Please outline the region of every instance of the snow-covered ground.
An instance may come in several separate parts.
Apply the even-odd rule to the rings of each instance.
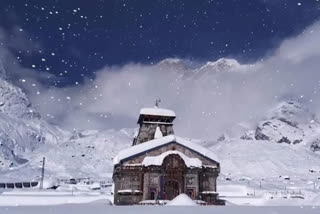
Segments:
[[[255,140],[230,139],[225,141],[213,142],[198,141],[197,143],[204,145],[212,151],[221,165],[221,173],[219,177],[217,186],[219,195],[229,203],[235,205],[280,206],[298,205],[303,206],[311,205],[320,206],[320,179],[319,154],[312,151],[302,144],[281,144],[269,141]],[[41,159],[41,154],[46,154],[47,160],[46,180],[72,177],[77,178],[89,176],[93,179],[103,179],[110,182],[112,174],[112,157],[120,150],[131,146],[131,137],[133,130],[123,130],[119,132],[111,131],[101,133],[91,132],[81,133],[68,142],[63,143],[61,147],[57,147],[54,154],[50,147],[43,147],[43,153],[32,154],[31,162],[3,173],[2,179],[21,180],[21,176],[28,177],[40,174],[39,163]],[[87,191],[83,188],[78,188],[79,194],[74,191],[74,195],[86,194],[78,199],[74,196],[70,197],[62,194],[71,194],[70,188],[61,188],[54,196],[47,196],[47,204],[38,199],[37,193],[21,195],[17,192],[0,194],[0,205],[15,206],[17,201],[23,201],[25,205],[43,205],[73,203],[84,203],[97,200],[106,197],[112,200],[112,196],[97,196],[95,191]]]
[[[13,195],[0,195],[0,207],[5,206],[44,206],[51,205],[72,204],[77,204],[88,203],[98,201],[104,202],[106,204],[111,204],[110,200],[111,196],[102,194],[97,195],[86,193],[72,195],[72,193],[63,192],[59,193],[46,194],[38,193],[34,193],[30,195],[17,194],[17,195],[11,194]]]
[[[51,214],[67,214],[71,213],[84,214],[92,213],[97,214],[145,214],[149,213],[156,214],[170,213],[199,214],[206,214],[210,213],[229,214],[234,213],[241,214],[272,214],[282,214],[286,213],[295,214],[316,214],[320,213],[320,208],[311,206],[307,207],[256,207],[240,206],[242,207],[234,206],[217,207],[207,206],[159,206],[155,208],[154,206],[136,206],[132,207],[124,206],[120,207],[114,206],[109,206],[103,203],[89,203],[87,204],[72,204],[57,206],[32,206],[24,207],[26,206],[12,207],[0,207],[0,213],[9,214],[44,214],[42,213]]]

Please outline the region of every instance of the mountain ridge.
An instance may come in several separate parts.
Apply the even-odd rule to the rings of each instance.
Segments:
[[[27,96],[21,89],[0,77],[0,99],[2,103],[0,107],[0,170],[5,178],[18,178],[21,173],[31,178],[39,169],[39,163],[44,155],[47,159],[48,175],[55,177],[99,176],[110,177],[113,169],[112,159],[120,150],[130,146],[135,130],[131,129],[97,131],[91,130],[76,131],[72,133],[61,130],[57,127],[47,123],[30,103]],[[278,148],[283,152],[287,149],[289,155],[302,160],[304,155],[312,156],[312,160],[320,159],[317,155],[320,150],[320,125],[315,115],[310,112],[302,103],[295,100],[283,100],[267,113],[265,119],[261,120],[255,127],[245,121],[235,126],[236,131],[234,136],[226,134],[217,141],[196,140],[197,142],[225,155],[220,157],[226,168],[222,173],[229,173],[235,169],[234,160],[244,163],[252,159],[257,155],[255,149],[260,150],[264,147],[269,155]],[[271,166],[260,157],[260,165],[274,170],[273,175],[279,174],[284,165],[288,163],[290,156],[283,159],[279,157],[272,157],[278,159],[280,166],[278,170],[274,161]],[[247,149],[255,154],[247,157],[237,153],[238,160],[229,156],[230,152],[236,152],[237,143],[242,152]],[[237,165],[238,174],[248,173],[248,169]],[[304,170],[296,173],[303,174],[305,170],[301,164],[299,169]],[[263,172],[261,171],[255,176],[262,176]],[[295,169],[288,169],[292,173]],[[237,62],[231,65],[238,66]],[[181,61],[173,61],[174,64]]]

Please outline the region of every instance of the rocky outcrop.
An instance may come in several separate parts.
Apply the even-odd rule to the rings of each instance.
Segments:
[[[296,126],[293,126],[292,124],[284,122],[282,120],[273,118],[274,119],[261,122],[258,126],[255,133],[255,139],[258,140],[264,140],[275,141],[279,143],[286,143],[290,144],[292,143],[294,144],[302,142],[303,139],[305,135],[303,130]]]
[[[27,162],[29,158],[24,156],[26,152],[35,150],[46,143],[55,144],[61,140],[64,136],[60,130],[44,121],[28,99],[25,93],[18,87],[10,83],[6,80],[0,77],[0,168],[4,168],[16,166]]]
[[[0,112],[9,116],[17,118],[25,119],[29,120],[30,119],[39,119],[41,118],[39,113],[33,108],[26,95],[21,89],[0,78]]]
[[[307,134],[315,131],[316,127],[320,127],[319,123],[317,122],[315,118],[302,103],[296,101],[290,100],[292,101],[283,102],[279,104],[276,108],[272,110],[269,114],[270,119],[265,120],[259,123],[255,131],[255,140],[263,140],[274,141],[279,143],[283,143],[294,144],[301,143],[305,138]]]
[[[317,139],[311,143],[310,148],[313,152],[319,152],[320,150],[320,139]]]

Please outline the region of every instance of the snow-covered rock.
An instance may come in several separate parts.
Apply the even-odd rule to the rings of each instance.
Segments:
[[[0,77],[0,156],[0,169],[3,168],[13,167],[27,162],[29,158],[25,156],[25,152],[31,152],[35,150],[46,143],[56,144],[63,138],[65,133],[58,128],[49,124],[41,118],[40,114],[35,110],[25,94],[21,89],[5,80]]]
[[[19,88],[10,83],[5,80],[0,78],[0,112],[12,117],[16,118],[27,119],[38,119],[40,118],[40,114],[35,110],[24,92]]]
[[[320,140],[318,139],[314,140],[316,141],[311,142],[310,149],[315,152],[319,152],[320,150]]]
[[[167,58],[157,63],[156,66],[160,68],[160,70],[174,70],[181,71],[186,69],[186,67],[184,63],[181,59],[173,58]]]
[[[320,125],[317,121],[314,115],[310,113],[308,109],[301,103],[296,101],[290,100],[292,101],[282,102],[274,109],[272,109],[268,116],[270,118],[259,123],[256,129],[255,134],[255,140],[263,140],[274,141],[280,143],[284,143],[293,144],[300,143],[307,140],[306,137],[315,134],[316,130]]]

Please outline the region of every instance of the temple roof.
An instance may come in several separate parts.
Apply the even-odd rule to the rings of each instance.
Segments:
[[[159,108],[154,107],[156,108],[142,108],[140,111],[140,115],[146,115],[163,116],[172,117],[176,117],[175,112],[171,110],[167,109]]]
[[[216,155],[209,150],[201,146],[190,141],[174,135],[169,135],[164,137],[145,142],[146,143],[139,144],[126,149],[119,152],[119,154],[115,157],[113,161],[114,165],[116,165],[125,160],[130,159],[130,158],[147,152],[166,145],[172,143],[176,143],[185,147],[211,160],[216,162],[217,158]]]
[[[167,151],[157,156],[149,156],[145,157],[142,163],[143,166],[152,166],[150,165],[160,166],[162,165],[165,158],[170,155],[173,154],[179,155],[182,158],[185,163],[187,167],[202,167],[202,162],[200,159],[196,158],[191,158],[182,153],[182,152],[170,150],[171,151]]]

